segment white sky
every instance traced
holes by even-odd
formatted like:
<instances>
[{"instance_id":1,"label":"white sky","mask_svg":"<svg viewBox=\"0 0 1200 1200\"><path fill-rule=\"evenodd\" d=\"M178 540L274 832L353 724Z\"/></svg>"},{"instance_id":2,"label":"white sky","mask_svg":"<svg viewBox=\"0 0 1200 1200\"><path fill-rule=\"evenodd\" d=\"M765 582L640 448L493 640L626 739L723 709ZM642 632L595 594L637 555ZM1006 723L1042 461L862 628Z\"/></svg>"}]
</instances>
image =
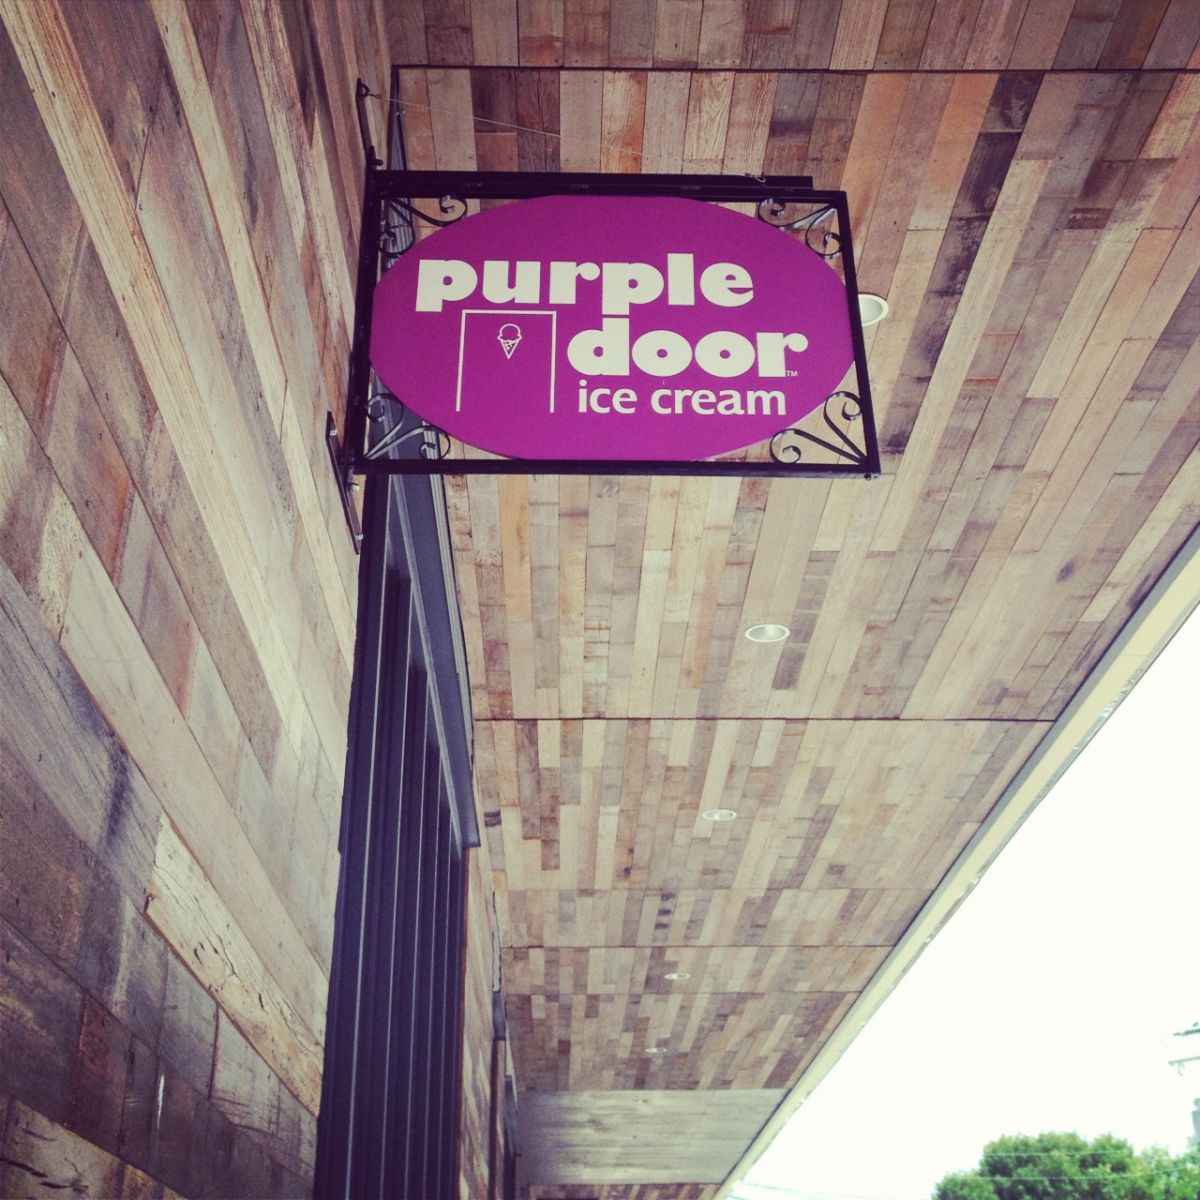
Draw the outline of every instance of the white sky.
<instances>
[{"instance_id":1,"label":"white sky","mask_svg":"<svg viewBox=\"0 0 1200 1200\"><path fill-rule=\"evenodd\" d=\"M976 1166L984 1143L1004 1134L1072 1130L1090 1138L1106 1131L1128 1139L1140 1149L1156 1143L1180 1152L1191 1133L1191 1099L1200 1096L1200 1063L1182 1078L1165 1063L1180 1050L1172 1034L1200 1020L1200 970L1196 926L1200 911L1200 785L1193 762L1200 747L1200 616L1195 613L1001 854L975 889L734 1195L755 1200L792 1196L806 1200L926 1200L945 1173Z\"/></svg>"}]
</instances>

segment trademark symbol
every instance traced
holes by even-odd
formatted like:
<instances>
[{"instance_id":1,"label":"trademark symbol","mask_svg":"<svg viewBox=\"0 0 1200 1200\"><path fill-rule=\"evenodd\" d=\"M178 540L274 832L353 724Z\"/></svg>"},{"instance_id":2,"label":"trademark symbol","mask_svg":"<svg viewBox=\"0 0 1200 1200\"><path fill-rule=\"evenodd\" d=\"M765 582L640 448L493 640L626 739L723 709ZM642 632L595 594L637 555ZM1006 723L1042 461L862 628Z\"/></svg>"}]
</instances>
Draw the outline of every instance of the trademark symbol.
<instances>
[{"instance_id":1,"label":"trademark symbol","mask_svg":"<svg viewBox=\"0 0 1200 1200\"><path fill-rule=\"evenodd\" d=\"M788 369L786 373L788 377L796 377L798 373L796 369Z\"/></svg>"}]
</instances>

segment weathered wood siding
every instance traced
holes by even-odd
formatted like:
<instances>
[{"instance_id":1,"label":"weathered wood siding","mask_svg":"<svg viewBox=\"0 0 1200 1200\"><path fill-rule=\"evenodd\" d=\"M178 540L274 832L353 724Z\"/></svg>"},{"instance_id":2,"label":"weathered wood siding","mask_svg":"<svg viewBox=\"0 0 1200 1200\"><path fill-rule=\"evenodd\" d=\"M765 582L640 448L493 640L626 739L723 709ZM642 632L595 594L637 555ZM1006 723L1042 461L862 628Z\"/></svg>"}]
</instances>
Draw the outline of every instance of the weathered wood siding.
<instances>
[{"instance_id":1,"label":"weathered wood siding","mask_svg":"<svg viewBox=\"0 0 1200 1200\"><path fill-rule=\"evenodd\" d=\"M311 1179L338 854L336 845L354 631L356 564L325 455L324 413L343 409L362 160L352 93L357 75L386 90L389 62L381 10L372 5L221 0L73 3L6 1L0 5L0 991L0 1192L65 1186L94 1195L303 1195ZM486 1098L466 1122L486 1148ZM484 988L490 990L490 916L484 921Z\"/></svg>"},{"instance_id":2,"label":"weathered wood siding","mask_svg":"<svg viewBox=\"0 0 1200 1200\"><path fill-rule=\"evenodd\" d=\"M792 1088L810 1068L1030 755L1200 519L1200 208L1200 17L1193 0L694 0L497 0L452 4L418 0L386 7L411 164L417 168L806 174L849 195L861 286L888 298L892 315L867 333L885 474L879 482L475 477L449 490L477 730L478 783L496 883L509 1021L520 1087L567 1101L574 1091ZM595 1175L579 1196L702 1196L705 1188L629 1187L616 1156L594 1147ZM741 634L758 621L790 626L787 643L755 646ZM712 826L698 815L717 806L738 810L736 822ZM541 1194L568 1196L547 1161Z\"/></svg>"}]
</instances>

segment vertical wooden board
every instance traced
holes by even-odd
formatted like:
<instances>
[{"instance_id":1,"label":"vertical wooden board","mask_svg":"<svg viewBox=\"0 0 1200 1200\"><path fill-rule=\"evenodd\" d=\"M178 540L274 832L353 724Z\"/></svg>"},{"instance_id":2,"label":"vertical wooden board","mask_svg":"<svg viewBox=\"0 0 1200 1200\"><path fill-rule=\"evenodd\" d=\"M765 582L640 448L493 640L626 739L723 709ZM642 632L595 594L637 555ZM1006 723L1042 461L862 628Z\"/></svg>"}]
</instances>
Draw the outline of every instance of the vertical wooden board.
<instances>
[{"instance_id":1,"label":"vertical wooden board","mask_svg":"<svg viewBox=\"0 0 1200 1200\"><path fill-rule=\"evenodd\" d=\"M735 79L726 138L723 170L727 173L739 175L758 176L764 172L764 161L770 129L770 117L775 104L777 75L764 73L760 74L739 74Z\"/></svg>"},{"instance_id":2,"label":"vertical wooden board","mask_svg":"<svg viewBox=\"0 0 1200 1200\"><path fill-rule=\"evenodd\" d=\"M939 126L949 100L953 80L947 77L923 75L915 79L907 91L883 176L883 183L870 227L855 234L859 289L887 296L899 276L900 264L910 246L922 240L909 230L923 181L929 168ZM873 380L883 348L897 340L887 321L874 328L868 353ZM880 390L885 403L889 397L886 385ZM907 320L907 313L888 313ZM927 275L921 284L921 294L928 280ZM916 312L910 316L915 324Z\"/></svg>"},{"instance_id":3,"label":"vertical wooden board","mask_svg":"<svg viewBox=\"0 0 1200 1200\"><path fill-rule=\"evenodd\" d=\"M687 119L689 92L689 77L683 72L656 72L649 74L647 86L642 165L642 171L661 173L678 172L682 170L682 151Z\"/></svg>"},{"instance_id":4,"label":"vertical wooden board","mask_svg":"<svg viewBox=\"0 0 1200 1200\"><path fill-rule=\"evenodd\" d=\"M241 10L268 125L294 244L298 255L306 237L314 236L309 232L301 174L303 114L294 74L286 69L284 55L278 52L277 45L285 36L263 7L242 2Z\"/></svg>"},{"instance_id":5,"label":"vertical wooden board","mask_svg":"<svg viewBox=\"0 0 1200 1200\"><path fill-rule=\"evenodd\" d=\"M735 77L733 72L713 72L694 75L689 94L687 119L683 148L683 167L688 172L715 173L719 171L724 155Z\"/></svg>"},{"instance_id":6,"label":"vertical wooden board","mask_svg":"<svg viewBox=\"0 0 1200 1200\"><path fill-rule=\"evenodd\" d=\"M1143 159L1173 159L1182 154L1192 135L1200 106L1200 86L1195 75L1188 73L1177 77L1139 155Z\"/></svg>"},{"instance_id":7,"label":"vertical wooden board","mask_svg":"<svg viewBox=\"0 0 1200 1200\"><path fill-rule=\"evenodd\" d=\"M1141 67L1162 25L1164 16L1170 6L1170 0L1151 0L1142 4L1123 3L1111 27L1097 64L1100 69L1136 69Z\"/></svg>"},{"instance_id":8,"label":"vertical wooden board","mask_svg":"<svg viewBox=\"0 0 1200 1200\"><path fill-rule=\"evenodd\" d=\"M303 1169L298 1103L282 1089L279 1080L225 1014L221 1013L218 1020L215 1055L211 1081L212 1100L241 1132L250 1136L274 1158L294 1169Z\"/></svg>"},{"instance_id":9,"label":"vertical wooden board","mask_svg":"<svg viewBox=\"0 0 1200 1200\"><path fill-rule=\"evenodd\" d=\"M530 529L530 572L532 595L536 600L530 614L534 637L533 656L536 713L555 718L561 713L558 692L559 599L558 595L557 480L550 476L540 475L531 478L529 515Z\"/></svg>"},{"instance_id":10,"label":"vertical wooden board","mask_svg":"<svg viewBox=\"0 0 1200 1200\"><path fill-rule=\"evenodd\" d=\"M653 63L654 34L657 0L609 0L609 64L613 67L650 67Z\"/></svg>"},{"instance_id":11,"label":"vertical wooden board","mask_svg":"<svg viewBox=\"0 0 1200 1200\"><path fill-rule=\"evenodd\" d=\"M324 61L318 31L320 23L316 8L290 5L268 10L264 14L275 54L281 58L284 76L299 102L288 114L307 209L332 328L341 342L352 323L351 271L354 258L351 236L351 209L348 195L339 176L334 110L353 103L351 95L339 95L331 66Z\"/></svg>"},{"instance_id":12,"label":"vertical wooden board","mask_svg":"<svg viewBox=\"0 0 1200 1200\"><path fill-rule=\"evenodd\" d=\"M777 79L775 104L771 119L764 169L769 173L800 174L805 169L814 120L820 93L820 77L810 72L800 73L784 72Z\"/></svg>"},{"instance_id":13,"label":"vertical wooden board","mask_svg":"<svg viewBox=\"0 0 1200 1200\"><path fill-rule=\"evenodd\" d=\"M698 62L707 68L736 67L744 65L745 36L747 13L747 5L741 0L704 0L697 55Z\"/></svg>"},{"instance_id":14,"label":"vertical wooden board","mask_svg":"<svg viewBox=\"0 0 1200 1200\"><path fill-rule=\"evenodd\" d=\"M14 731L2 730L4 753L0 789L4 805L4 836L0 840L0 875L6 883L0 895L0 916L62 970L72 971L79 956L84 923L83 916L90 877L85 848L55 808L39 781L9 748Z\"/></svg>"},{"instance_id":15,"label":"vertical wooden board","mask_svg":"<svg viewBox=\"0 0 1200 1200\"><path fill-rule=\"evenodd\" d=\"M653 59L655 67L672 68L697 66L703 9L703 5L690 0L658 0L655 12L653 39Z\"/></svg>"},{"instance_id":16,"label":"vertical wooden board","mask_svg":"<svg viewBox=\"0 0 1200 1200\"><path fill-rule=\"evenodd\" d=\"M564 6L563 65L569 67L605 67L609 63L610 0L574 0Z\"/></svg>"},{"instance_id":17,"label":"vertical wooden board","mask_svg":"<svg viewBox=\"0 0 1200 1200\"><path fill-rule=\"evenodd\" d=\"M812 175L816 188L836 188L840 186L841 177L865 83L865 76L859 74L828 75L822 79L809 142L805 173Z\"/></svg>"},{"instance_id":18,"label":"vertical wooden board","mask_svg":"<svg viewBox=\"0 0 1200 1200\"><path fill-rule=\"evenodd\" d=\"M586 590L586 509L587 481L573 476L560 479L559 526L559 685L561 710L568 715L581 714L583 710L582 683L584 640L584 614Z\"/></svg>"},{"instance_id":19,"label":"vertical wooden board","mask_svg":"<svg viewBox=\"0 0 1200 1200\"><path fill-rule=\"evenodd\" d=\"M125 893L118 902L119 912L114 914L110 911L95 915L89 906L88 935L93 940L108 939L111 943L110 959L103 974L93 982L83 977L97 997L129 1033L130 1038L155 1046L160 1035L165 1001L169 951L145 919L141 911L142 895L132 897Z\"/></svg>"},{"instance_id":20,"label":"vertical wooden board","mask_svg":"<svg viewBox=\"0 0 1200 1200\"><path fill-rule=\"evenodd\" d=\"M306 448L294 408L286 405L281 429L281 449L294 491L297 519L292 569L301 587L309 591L304 605L310 631L328 651L329 663L326 672L335 691L340 692L348 683L353 654L353 638L357 585L352 547L338 521L342 514L330 512L327 503L333 475L321 471L320 459L312 460L311 449ZM325 488L318 488L313 474L320 478Z\"/></svg>"},{"instance_id":21,"label":"vertical wooden board","mask_svg":"<svg viewBox=\"0 0 1200 1200\"><path fill-rule=\"evenodd\" d=\"M280 990L185 847L168 828L160 836L154 872L148 888L147 916L181 957L192 964L199 979L302 1104L315 1114L320 1096L322 1014L306 1019Z\"/></svg>"},{"instance_id":22,"label":"vertical wooden board","mask_svg":"<svg viewBox=\"0 0 1200 1200\"><path fill-rule=\"evenodd\" d=\"M563 62L563 37L565 0L518 0L519 53L521 66L561 66Z\"/></svg>"},{"instance_id":23,"label":"vertical wooden board","mask_svg":"<svg viewBox=\"0 0 1200 1200\"><path fill-rule=\"evenodd\" d=\"M933 18L929 26L919 66L923 69L932 70L961 69L964 64L981 9L980 0L937 0Z\"/></svg>"},{"instance_id":24,"label":"vertical wooden board","mask_svg":"<svg viewBox=\"0 0 1200 1200\"><path fill-rule=\"evenodd\" d=\"M133 496L129 474L105 420L94 399L73 351L66 347L54 391L53 410L43 445L92 545L109 571L114 569L118 548Z\"/></svg>"},{"instance_id":25,"label":"vertical wooden board","mask_svg":"<svg viewBox=\"0 0 1200 1200\"><path fill-rule=\"evenodd\" d=\"M390 104L392 65L396 62L389 49L385 8L381 5L372 5L364 11L357 9L353 12L359 61L365 65L364 74L378 82L375 89L377 105L372 115L380 133L386 131L392 119Z\"/></svg>"},{"instance_id":26,"label":"vertical wooden board","mask_svg":"<svg viewBox=\"0 0 1200 1200\"><path fill-rule=\"evenodd\" d=\"M159 1055L185 1080L198 1091L207 1093L212 1076L217 1029L218 1009L212 997L190 972L176 953L168 956L162 1026L158 1046ZM151 924L156 923L146 908Z\"/></svg>"},{"instance_id":27,"label":"vertical wooden board","mask_svg":"<svg viewBox=\"0 0 1200 1200\"><path fill-rule=\"evenodd\" d=\"M386 87L385 78L375 78L369 62L358 63L353 16L369 11L368 6L352 6L349 10L328 0L312 0L307 33L308 51L316 65L316 95L320 103L314 124L311 155L317 181L321 186L323 203L333 203L329 212L317 210L314 214L319 220L327 215L335 218L330 249L340 246L345 258L335 261L346 268L343 285L349 283L356 257L352 222L360 204L362 192L362 154L354 91L357 78L373 80L377 99ZM378 105L369 101L366 106L368 129ZM349 329L349 312L344 313Z\"/></svg>"},{"instance_id":28,"label":"vertical wooden board","mask_svg":"<svg viewBox=\"0 0 1200 1200\"><path fill-rule=\"evenodd\" d=\"M177 705L182 709L185 697L191 689L193 664L199 638L186 601L140 499L134 494L129 516L113 575L113 582L150 652Z\"/></svg>"},{"instance_id":29,"label":"vertical wooden board","mask_svg":"<svg viewBox=\"0 0 1200 1200\"><path fill-rule=\"evenodd\" d=\"M33 430L43 443L46 439L61 362L64 339L54 310L11 218L4 208L0 213L0 372Z\"/></svg>"},{"instance_id":30,"label":"vertical wooden board","mask_svg":"<svg viewBox=\"0 0 1200 1200\"><path fill-rule=\"evenodd\" d=\"M529 171L557 171L560 163L559 78L552 73L537 71L520 71L516 73L518 161L519 169Z\"/></svg>"},{"instance_id":31,"label":"vertical wooden board","mask_svg":"<svg viewBox=\"0 0 1200 1200\"><path fill-rule=\"evenodd\" d=\"M844 0L839 10L837 30L829 64L831 70L869 70L874 67L880 39L889 6L887 0Z\"/></svg>"},{"instance_id":32,"label":"vertical wooden board","mask_svg":"<svg viewBox=\"0 0 1200 1200\"><path fill-rule=\"evenodd\" d=\"M620 72L606 72L603 77L600 169L605 172L638 173L642 166L642 152L646 102L646 75L642 73Z\"/></svg>"},{"instance_id":33,"label":"vertical wooden board","mask_svg":"<svg viewBox=\"0 0 1200 1200\"><path fill-rule=\"evenodd\" d=\"M397 103L405 134L405 156L407 165L412 169L432 170L436 160L426 74L425 70L411 69L400 69L399 74Z\"/></svg>"},{"instance_id":34,"label":"vertical wooden board","mask_svg":"<svg viewBox=\"0 0 1200 1200\"><path fill-rule=\"evenodd\" d=\"M1094 0L1094 2L1073 11L1063 32L1054 63L1055 67L1062 69L1090 69L1097 65L1122 0Z\"/></svg>"},{"instance_id":35,"label":"vertical wooden board","mask_svg":"<svg viewBox=\"0 0 1200 1200\"><path fill-rule=\"evenodd\" d=\"M168 71L167 62L149 5L119 6L66 4L62 9L72 41L86 52L81 59L92 103L108 134L111 150L129 196L135 195L143 156L154 116L160 105Z\"/></svg>"},{"instance_id":36,"label":"vertical wooden board","mask_svg":"<svg viewBox=\"0 0 1200 1200\"><path fill-rule=\"evenodd\" d=\"M384 4L382 8L391 60L399 66L409 66L425 64L429 62L426 35L425 0L406 0L405 4Z\"/></svg>"},{"instance_id":37,"label":"vertical wooden board","mask_svg":"<svg viewBox=\"0 0 1200 1200\"><path fill-rule=\"evenodd\" d=\"M912 497L916 477L928 470L951 410L943 398L958 394L969 367L968 354L972 354L998 293L1000 284L1016 252L1024 226L1050 165L1047 161L1024 160L1013 165L991 219L949 335L930 382L930 396L939 400L936 408L926 403L917 422L923 429L918 458L910 452L905 459L898 479L889 496L888 508L874 539L877 547L895 549L898 544L898 523Z\"/></svg>"},{"instance_id":38,"label":"vertical wooden board","mask_svg":"<svg viewBox=\"0 0 1200 1200\"><path fill-rule=\"evenodd\" d=\"M324 156L329 142L328 93L305 12L300 6L266 7L243 2L242 10L272 132L276 155L286 182L298 248L303 246L306 232L313 254L314 279L313 310L319 327L325 314L334 338L344 347L353 318L351 222L345 195L333 185ZM332 391L341 386L340 376Z\"/></svg>"},{"instance_id":39,"label":"vertical wooden board","mask_svg":"<svg viewBox=\"0 0 1200 1200\"><path fill-rule=\"evenodd\" d=\"M518 39L518 11L517 0L471 0L471 14L472 62L482 65L515 65L519 62Z\"/></svg>"},{"instance_id":40,"label":"vertical wooden board","mask_svg":"<svg viewBox=\"0 0 1200 1200\"><path fill-rule=\"evenodd\" d=\"M83 994L75 984L31 943L5 920L0 919L0 1031L5 1049L0 1075L2 1090L55 1119L64 1120L69 1110L72 1072L82 1015Z\"/></svg>"},{"instance_id":41,"label":"vertical wooden board","mask_svg":"<svg viewBox=\"0 0 1200 1200\"><path fill-rule=\"evenodd\" d=\"M83 219L67 184L6 30L0 25L0 122L7 151L0 158L0 197L32 259L38 264L42 281L55 310L61 312ZM48 194L58 198L54 207L44 203Z\"/></svg>"},{"instance_id":42,"label":"vertical wooden board","mask_svg":"<svg viewBox=\"0 0 1200 1200\"><path fill-rule=\"evenodd\" d=\"M565 171L595 171L600 170L604 76L601 72L577 71L561 75L560 81L560 168Z\"/></svg>"},{"instance_id":43,"label":"vertical wooden board","mask_svg":"<svg viewBox=\"0 0 1200 1200\"><path fill-rule=\"evenodd\" d=\"M911 76L899 74L870 74L865 84L855 132L850 144L841 186L847 192L850 206L850 223L860 247L865 247L878 195L886 187L888 158L906 102Z\"/></svg>"},{"instance_id":44,"label":"vertical wooden board","mask_svg":"<svg viewBox=\"0 0 1200 1200\"><path fill-rule=\"evenodd\" d=\"M1011 70L1048 69L1056 65L1055 57L1074 6L1074 0L1046 0L1042 3L1031 3L1027 6L1008 65Z\"/></svg>"},{"instance_id":45,"label":"vertical wooden board","mask_svg":"<svg viewBox=\"0 0 1200 1200\"><path fill-rule=\"evenodd\" d=\"M514 71L505 69L495 70L473 69L470 73L471 97L477 147L481 145L482 135L511 136L517 123Z\"/></svg>"},{"instance_id":46,"label":"vertical wooden board","mask_svg":"<svg viewBox=\"0 0 1200 1200\"><path fill-rule=\"evenodd\" d=\"M160 1076L163 1085L158 1095L156 1169L170 1183L190 1192L193 1179L200 1172L206 1123L203 1116L204 1102L198 1092L174 1073Z\"/></svg>"},{"instance_id":47,"label":"vertical wooden board","mask_svg":"<svg viewBox=\"0 0 1200 1200\"><path fill-rule=\"evenodd\" d=\"M84 535L72 506L56 483L51 467L11 392L0 378L0 432L10 449L0 460L0 550L18 585L36 606L45 623L56 638L59 634L75 560Z\"/></svg>"},{"instance_id":48,"label":"vertical wooden board","mask_svg":"<svg viewBox=\"0 0 1200 1200\"><path fill-rule=\"evenodd\" d=\"M146 459L157 414L157 405L116 304L114 295L89 237L83 235L61 315L62 325L111 433L136 483L146 479ZM37 262L39 274L45 274L46 264Z\"/></svg>"},{"instance_id":49,"label":"vertical wooden board","mask_svg":"<svg viewBox=\"0 0 1200 1200\"><path fill-rule=\"evenodd\" d=\"M1194 69L1196 65L1195 49L1200 39L1200 12L1187 0L1171 0L1144 60L1140 65L1147 69L1186 66Z\"/></svg>"},{"instance_id":50,"label":"vertical wooden board","mask_svg":"<svg viewBox=\"0 0 1200 1200\"><path fill-rule=\"evenodd\" d=\"M1000 3L982 5L963 62L964 70L1002 70L1008 65L1027 7L1027 0L1001 0Z\"/></svg>"},{"instance_id":51,"label":"vertical wooden board","mask_svg":"<svg viewBox=\"0 0 1200 1200\"><path fill-rule=\"evenodd\" d=\"M918 66L937 0L893 0L888 6L875 55L874 68L878 70L913 69Z\"/></svg>"},{"instance_id":52,"label":"vertical wooden board","mask_svg":"<svg viewBox=\"0 0 1200 1200\"><path fill-rule=\"evenodd\" d=\"M126 1069L130 1040L128 1032L90 996L84 995L82 1019L72 1078L70 1109L66 1123L73 1131L110 1154L116 1152L119 1139Z\"/></svg>"},{"instance_id":53,"label":"vertical wooden board","mask_svg":"<svg viewBox=\"0 0 1200 1200\"><path fill-rule=\"evenodd\" d=\"M799 15L800 3L796 0L752 0L746 5L743 65L755 69L781 69L795 65L828 67L828 56L818 64L813 63L807 44L812 27ZM793 36L804 41L793 52ZM836 11L832 19L836 23ZM836 8L829 4L826 8Z\"/></svg>"},{"instance_id":54,"label":"vertical wooden board","mask_svg":"<svg viewBox=\"0 0 1200 1200\"><path fill-rule=\"evenodd\" d=\"M442 170L475 170L476 164L474 141L472 135L470 73L463 70L430 70L426 74L435 157L435 168Z\"/></svg>"},{"instance_id":55,"label":"vertical wooden board","mask_svg":"<svg viewBox=\"0 0 1200 1200\"><path fill-rule=\"evenodd\" d=\"M511 71L472 71L472 91L475 98L475 161L480 170L517 170L517 121L516 96ZM484 103L480 103L480 93L488 98Z\"/></svg>"},{"instance_id":56,"label":"vertical wooden board","mask_svg":"<svg viewBox=\"0 0 1200 1200\"><path fill-rule=\"evenodd\" d=\"M996 79L995 75L963 75L955 78L938 130L925 173L925 183L909 221L909 229L946 229L963 180L975 149L981 128L994 94Z\"/></svg>"}]
</instances>

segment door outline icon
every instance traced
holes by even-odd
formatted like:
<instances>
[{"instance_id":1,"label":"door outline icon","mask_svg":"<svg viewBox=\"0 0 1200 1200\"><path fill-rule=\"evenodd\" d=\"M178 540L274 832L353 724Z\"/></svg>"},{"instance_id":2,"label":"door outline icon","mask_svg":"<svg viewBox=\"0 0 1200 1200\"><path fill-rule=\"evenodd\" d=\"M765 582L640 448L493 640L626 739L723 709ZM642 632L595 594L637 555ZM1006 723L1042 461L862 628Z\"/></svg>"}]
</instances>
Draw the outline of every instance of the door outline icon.
<instances>
[{"instance_id":1,"label":"door outline icon","mask_svg":"<svg viewBox=\"0 0 1200 1200\"><path fill-rule=\"evenodd\" d=\"M504 318L506 322L511 318L520 317L549 317L551 322L549 375L549 411L552 415L555 410L555 380L557 337L557 313L553 310L475 309L465 309L461 312L459 351L458 355L455 411L460 412L462 408L463 374L463 366L466 347L468 317L475 315L484 315ZM506 355L510 362L512 356Z\"/></svg>"}]
</instances>

